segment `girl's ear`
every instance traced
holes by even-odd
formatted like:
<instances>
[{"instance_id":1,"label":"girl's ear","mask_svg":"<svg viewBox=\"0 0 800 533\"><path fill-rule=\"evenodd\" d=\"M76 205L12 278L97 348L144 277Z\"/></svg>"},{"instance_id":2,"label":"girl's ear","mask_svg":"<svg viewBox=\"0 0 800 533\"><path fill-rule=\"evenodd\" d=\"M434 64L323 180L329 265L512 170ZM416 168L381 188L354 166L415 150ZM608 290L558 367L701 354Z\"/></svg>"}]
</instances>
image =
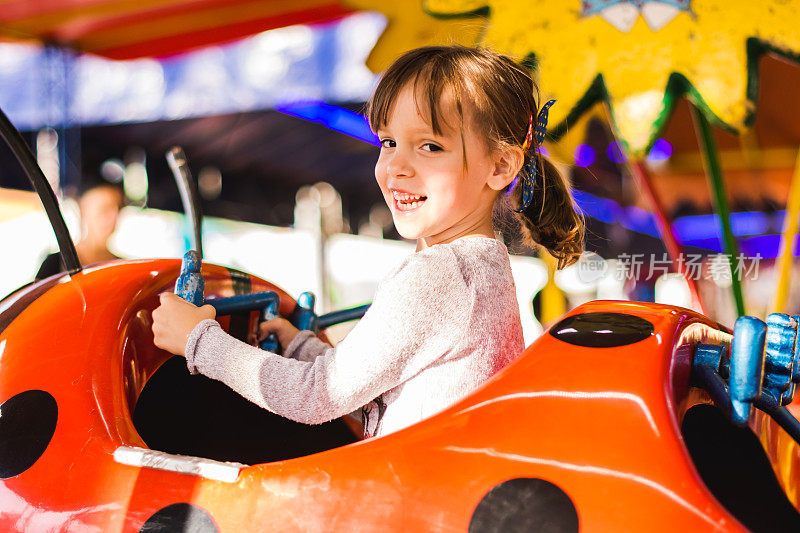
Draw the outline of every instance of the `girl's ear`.
<instances>
[{"instance_id":1,"label":"girl's ear","mask_svg":"<svg viewBox=\"0 0 800 533\"><path fill-rule=\"evenodd\" d=\"M524 153L521 147L512 146L507 148L497 149L494 153L494 164L493 169L487 180L487 184L494 190L500 191L512 182L522 168L524 161Z\"/></svg>"}]
</instances>

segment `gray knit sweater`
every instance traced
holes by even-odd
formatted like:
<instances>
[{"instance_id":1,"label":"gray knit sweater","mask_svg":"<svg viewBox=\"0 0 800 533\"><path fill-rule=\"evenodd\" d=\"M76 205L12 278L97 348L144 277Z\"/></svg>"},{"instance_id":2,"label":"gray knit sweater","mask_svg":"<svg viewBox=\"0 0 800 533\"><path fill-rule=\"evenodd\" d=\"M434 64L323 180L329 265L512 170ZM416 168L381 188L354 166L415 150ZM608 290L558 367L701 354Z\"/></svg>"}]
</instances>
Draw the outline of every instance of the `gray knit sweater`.
<instances>
[{"instance_id":1,"label":"gray knit sweater","mask_svg":"<svg viewBox=\"0 0 800 533\"><path fill-rule=\"evenodd\" d=\"M518 306L507 249L499 240L482 237L471 237L429 247L408 256L380 282L371 307L350 333L333 348L305 330L296 336L281 356L253 347L226 334L215 320L203 320L192 330L186 345L187 365L191 373L200 373L224 383L249 400L274 413L302 423L317 425L362 408L365 436L383 435L413 424L459 401L518 356L524 347Z\"/></svg>"}]
</instances>

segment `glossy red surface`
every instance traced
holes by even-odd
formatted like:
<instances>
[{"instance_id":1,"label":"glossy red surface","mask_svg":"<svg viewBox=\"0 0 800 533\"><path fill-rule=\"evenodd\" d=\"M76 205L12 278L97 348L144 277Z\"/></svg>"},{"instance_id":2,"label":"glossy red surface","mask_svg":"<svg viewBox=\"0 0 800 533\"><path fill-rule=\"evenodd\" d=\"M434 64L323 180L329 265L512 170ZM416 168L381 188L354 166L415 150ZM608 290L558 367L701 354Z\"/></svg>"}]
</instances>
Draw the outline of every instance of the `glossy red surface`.
<instances>
[{"instance_id":1,"label":"glossy red surface","mask_svg":"<svg viewBox=\"0 0 800 533\"><path fill-rule=\"evenodd\" d=\"M571 345L546 333L524 351L519 359L457 405L402 431L304 457L244 468L234 483L116 463L112 455L119 445L146 447L131 422L131 408L147 380L168 355L153 347L149 316L163 290L171 290L180 268L177 260L144 260L111 263L89 269L58 284L35 300L0 334L0 402L28 389L41 389L55 396L59 410L56 430L44 454L26 471L0 482L0 531L139 531L147 518L170 504L187 502L206 510L221 532L262 531L466 531L480 499L500 481L522 477L543 478L564 490L576 507L582 531L745 531L703 486L680 435L680 421L689 406L708 399L687 384L693 343L703 341L728 342L731 337L704 316L666 305L603 301L587 303L569 313L612 312L634 315L653 323L654 333L644 340L616 348L593 348ZM771 422L758 417L753 422L793 503L797 506L797 467L800 457L794 443ZM205 264L206 295L230 296L234 293L228 270ZM295 302L278 288L282 314L289 314ZM276 288L253 278L253 291Z\"/></svg>"}]
</instances>

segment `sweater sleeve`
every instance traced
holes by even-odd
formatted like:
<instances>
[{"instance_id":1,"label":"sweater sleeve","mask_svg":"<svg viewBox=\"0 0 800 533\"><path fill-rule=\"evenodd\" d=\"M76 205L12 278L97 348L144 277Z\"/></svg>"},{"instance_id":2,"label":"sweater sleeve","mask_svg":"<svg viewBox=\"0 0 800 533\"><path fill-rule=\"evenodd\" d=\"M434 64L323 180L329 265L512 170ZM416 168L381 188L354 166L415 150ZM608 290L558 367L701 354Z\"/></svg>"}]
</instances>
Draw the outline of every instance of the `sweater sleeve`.
<instances>
[{"instance_id":1,"label":"sweater sleeve","mask_svg":"<svg viewBox=\"0 0 800 533\"><path fill-rule=\"evenodd\" d=\"M214 320L205 320L196 326L189 338L186 348L187 365L190 372L203 374L224 383L249 400L274 413L302 423L313 424L323 423L351 412L409 379L450 351L462 333L473 303L461 301L468 293L456 259L451 253L418 253L405 260L379 287L371 307L345 339L332 349L311 335L296 339L287 348L303 351L304 344L317 342L298 358L283 357L246 344L225 333Z\"/></svg>"},{"instance_id":2,"label":"sweater sleeve","mask_svg":"<svg viewBox=\"0 0 800 533\"><path fill-rule=\"evenodd\" d=\"M297 334L293 340L288 345L283 352L284 357L292 358L297 360L310 362L332 347L321 340L311 331L304 330Z\"/></svg>"}]
</instances>

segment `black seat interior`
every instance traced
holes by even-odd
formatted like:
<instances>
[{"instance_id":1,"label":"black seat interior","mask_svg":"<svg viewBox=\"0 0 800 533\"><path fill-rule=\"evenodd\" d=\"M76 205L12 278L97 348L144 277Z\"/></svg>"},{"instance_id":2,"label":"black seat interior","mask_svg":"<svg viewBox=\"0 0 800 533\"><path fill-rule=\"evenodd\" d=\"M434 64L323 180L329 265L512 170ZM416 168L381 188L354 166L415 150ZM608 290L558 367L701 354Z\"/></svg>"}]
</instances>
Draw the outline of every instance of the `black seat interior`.
<instances>
[{"instance_id":1,"label":"black seat interior","mask_svg":"<svg viewBox=\"0 0 800 533\"><path fill-rule=\"evenodd\" d=\"M688 411L682 423L682 433L693 461L704 483L721 504L744 525L755 533L800 531L800 516L781 488L759 440L749 428L739 428L730 423L714 405L696 405Z\"/></svg>"},{"instance_id":2,"label":"black seat interior","mask_svg":"<svg viewBox=\"0 0 800 533\"><path fill-rule=\"evenodd\" d=\"M251 464L258 464L308 455L355 442L359 439L341 419L318 425L305 425L280 417L248 401L222 383L203 376L189 374L184 358L175 356L164 363L147 382L137 401L133 414L134 426L149 448L170 453Z\"/></svg>"}]
</instances>

